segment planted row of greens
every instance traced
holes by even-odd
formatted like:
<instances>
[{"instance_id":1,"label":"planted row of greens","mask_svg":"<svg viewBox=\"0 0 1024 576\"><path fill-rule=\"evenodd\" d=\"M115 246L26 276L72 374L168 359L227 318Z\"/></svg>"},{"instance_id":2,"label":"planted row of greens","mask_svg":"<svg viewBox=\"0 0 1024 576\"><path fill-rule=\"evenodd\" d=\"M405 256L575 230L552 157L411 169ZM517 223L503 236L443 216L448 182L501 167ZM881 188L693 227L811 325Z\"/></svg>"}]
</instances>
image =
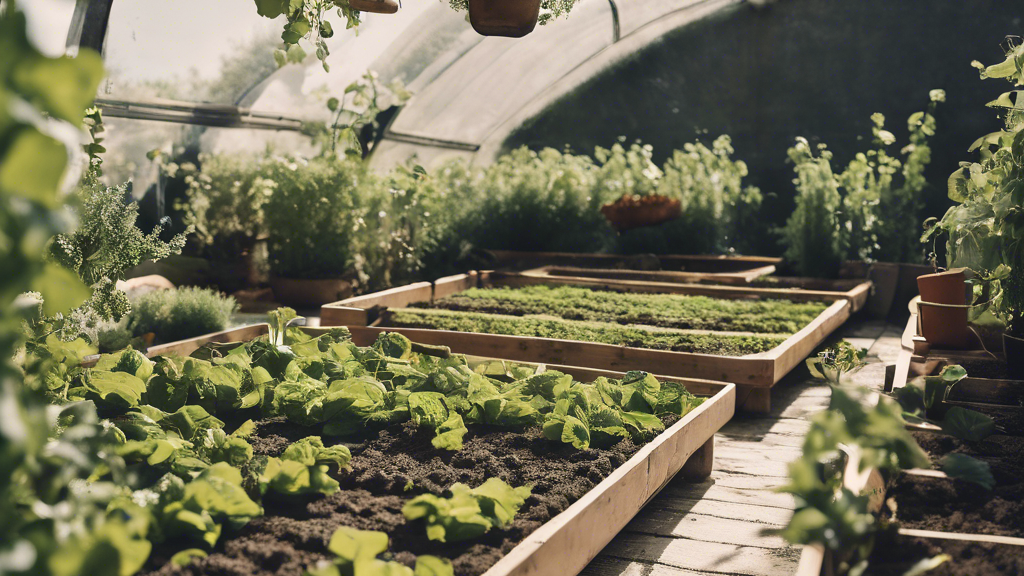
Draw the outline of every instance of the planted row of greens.
<instances>
[{"instance_id":1,"label":"planted row of greens","mask_svg":"<svg viewBox=\"0 0 1024 576\"><path fill-rule=\"evenodd\" d=\"M647 373L630 372L621 380L600 378L590 385L576 382L568 375L498 362L471 367L463 356L451 355L446 348L418 346L397 333L382 334L371 347L355 347L346 329L334 329L317 336L284 325L295 313L286 309L274 313L271 335L248 342L209 345L186 357L150 357L130 348L100 357L91 368L81 362L93 349L81 340L65 343L55 337L27 349L27 362L45 369L27 384L42 389L59 408L61 430L54 441L60 448L47 463L58 470L72 454L80 454L95 470L85 493L70 496L63 492L28 493L14 506L14 520L23 531L48 520L40 506L74 505L77 497L88 498L108 516L103 531L78 544L73 553L49 558L49 569L59 574L87 573L95 562L114 562L119 574L131 574L142 568L155 545L176 564L185 565L213 550L224 538L263 514L267 498L322 497L336 493L354 455L344 440L363 440L386 428L430 433L432 448L440 453L460 451L470 426L519 432L535 429L554 444L580 450L612 446L624 440L640 445L664 430L663 418L681 417L702 402L676 383L662 383ZM423 492L417 485L401 510L408 523L422 526L428 539L439 543L465 541L508 526L531 493L530 486L513 487L494 477L474 488L457 483L447 487L450 496ZM410 567L377 557L389 548L387 534L340 526L327 547L338 559L314 569L314 574L413 574ZM250 441L262 423L277 420L308 432L275 456L256 454ZM421 554L415 559L415 574L453 574L449 559ZM99 545L117 554L97 553ZM439 555L452 552L438 544Z\"/></svg>"},{"instance_id":2,"label":"planted row of greens","mask_svg":"<svg viewBox=\"0 0 1024 576\"><path fill-rule=\"evenodd\" d=\"M538 285L514 288L503 287L497 288L470 289L435 301L429 307L457 311L484 312L518 316L533 315L553 315L564 319L623 324L638 324L678 329L749 332L764 334L788 335L798 331L811 322L827 308L827 304L819 302L794 302L786 300L759 300L717 299L704 296L620 292L579 287Z\"/></svg>"},{"instance_id":3,"label":"planted row of greens","mask_svg":"<svg viewBox=\"0 0 1024 576\"><path fill-rule=\"evenodd\" d=\"M784 342L786 337L690 333L677 330L652 328L641 326L626 326L610 323L567 320L547 317L525 317L431 309L399 309L389 311L382 322L389 327L421 328L462 332L535 337L580 341L631 347L728 356L738 356L769 351Z\"/></svg>"}]
</instances>

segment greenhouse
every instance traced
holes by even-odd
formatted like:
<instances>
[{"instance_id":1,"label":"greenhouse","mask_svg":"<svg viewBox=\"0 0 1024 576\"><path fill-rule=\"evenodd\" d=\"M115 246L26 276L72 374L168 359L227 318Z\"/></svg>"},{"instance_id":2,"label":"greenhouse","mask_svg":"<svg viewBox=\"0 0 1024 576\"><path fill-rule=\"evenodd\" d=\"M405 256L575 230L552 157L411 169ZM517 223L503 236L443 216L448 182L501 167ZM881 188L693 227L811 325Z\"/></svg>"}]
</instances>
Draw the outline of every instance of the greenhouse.
<instances>
[{"instance_id":1,"label":"greenhouse","mask_svg":"<svg viewBox=\"0 0 1024 576\"><path fill-rule=\"evenodd\" d=\"M1007 576L1024 574L1024 15L1017 2L898 0L0 0L0 524L0 576Z\"/></svg>"}]
</instances>

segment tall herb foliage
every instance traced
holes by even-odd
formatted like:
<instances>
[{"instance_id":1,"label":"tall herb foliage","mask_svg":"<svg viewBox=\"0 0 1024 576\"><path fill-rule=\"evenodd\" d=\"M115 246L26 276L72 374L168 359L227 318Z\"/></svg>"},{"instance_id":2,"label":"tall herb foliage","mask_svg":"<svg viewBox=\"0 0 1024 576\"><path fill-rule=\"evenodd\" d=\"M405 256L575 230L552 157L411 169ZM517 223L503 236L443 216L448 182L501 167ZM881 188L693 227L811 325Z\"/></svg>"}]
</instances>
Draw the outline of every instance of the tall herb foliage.
<instances>
[{"instance_id":1,"label":"tall herb foliage","mask_svg":"<svg viewBox=\"0 0 1024 576\"><path fill-rule=\"evenodd\" d=\"M970 148L970 152L978 152L980 159L975 162L963 162L948 180L948 197L956 203L925 235L923 239L935 241L945 237L946 260L949 267L968 267L996 287L995 311L1008 322L1010 332L1015 336L1024 337L1024 245L1024 90L1016 89L1004 93L986 105L1003 112L1004 124L1002 129L977 139ZM1003 62L989 66L976 62L971 64L980 70L981 79L993 78L1007 80L1015 87L1024 86L1024 44L1018 38L1008 41Z\"/></svg>"},{"instance_id":2,"label":"tall herb foliage","mask_svg":"<svg viewBox=\"0 0 1024 576\"><path fill-rule=\"evenodd\" d=\"M783 236L788 247L785 256L802 276L836 275L843 254L839 213L842 203L837 182L830 164L832 154L824 145L820 145L817 156L806 138L798 138L796 144L788 150L788 157L794 165L796 192L796 207L783 230Z\"/></svg>"}]
</instances>

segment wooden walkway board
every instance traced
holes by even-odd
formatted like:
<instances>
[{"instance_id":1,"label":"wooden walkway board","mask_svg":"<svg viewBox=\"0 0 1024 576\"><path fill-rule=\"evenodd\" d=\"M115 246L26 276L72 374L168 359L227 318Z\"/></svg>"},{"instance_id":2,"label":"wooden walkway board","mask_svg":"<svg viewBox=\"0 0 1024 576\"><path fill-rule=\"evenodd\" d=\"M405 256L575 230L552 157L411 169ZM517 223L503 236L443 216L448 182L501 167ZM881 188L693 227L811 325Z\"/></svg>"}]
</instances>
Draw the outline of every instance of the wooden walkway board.
<instances>
[{"instance_id":1,"label":"wooden walkway board","mask_svg":"<svg viewBox=\"0 0 1024 576\"><path fill-rule=\"evenodd\" d=\"M786 526L794 508L793 496L775 490L786 481L787 463L799 457L809 418L828 407L829 389L822 383L808 379L804 370L797 370L773 389L773 410L769 415L738 416L717 434L714 472L706 482L693 484L672 480L582 572L581 576L709 576L714 575L789 576L797 572L802 547L791 546L769 531ZM901 329L876 323L852 323L839 334L858 338L859 345L869 348L869 363L893 362L892 349L899 346ZM859 373L857 382L881 389L884 370L871 364Z\"/></svg>"}]
</instances>

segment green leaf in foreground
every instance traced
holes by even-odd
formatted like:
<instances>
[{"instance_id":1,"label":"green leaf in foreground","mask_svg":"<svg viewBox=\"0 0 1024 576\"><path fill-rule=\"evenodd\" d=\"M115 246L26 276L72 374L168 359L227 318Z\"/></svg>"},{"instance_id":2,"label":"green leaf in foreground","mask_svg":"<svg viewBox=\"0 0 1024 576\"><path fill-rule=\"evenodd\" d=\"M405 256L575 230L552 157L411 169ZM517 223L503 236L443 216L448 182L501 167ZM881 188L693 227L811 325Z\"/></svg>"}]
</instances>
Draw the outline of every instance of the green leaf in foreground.
<instances>
[{"instance_id":1,"label":"green leaf in foreground","mask_svg":"<svg viewBox=\"0 0 1024 576\"><path fill-rule=\"evenodd\" d=\"M995 433L995 424L992 418L979 412L955 406L948 410L941 425L943 431L961 440L971 442L980 442Z\"/></svg>"},{"instance_id":2,"label":"green leaf in foreground","mask_svg":"<svg viewBox=\"0 0 1024 576\"><path fill-rule=\"evenodd\" d=\"M908 569L902 576L920 576L927 573L952 559L948 554L940 554L933 557L920 560Z\"/></svg>"},{"instance_id":3,"label":"green leaf in foreground","mask_svg":"<svg viewBox=\"0 0 1024 576\"><path fill-rule=\"evenodd\" d=\"M380 560L376 557L388 551L390 541L388 535L382 532L358 530L350 527L343 526L338 528L332 536L327 548L337 556L333 562L308 570L306 574L310 576L453 576L454 572L450 560L426 555L417 557L415 571L397 562Z\"/></svg>"},{"instance_id":4,"label":"green leaf in foreground","mask_svg":"<svg viewBox=\"0 0 1024 576\"><path fill-rule=\"evenodd\" d=\"M462 449L463 445L463 439L468 430L465 425L462 416L454 412L449 418L437 428L437 435L432 440L432 444L435 448L444 450L457 451Z\"/></svg>"},{"instance_id":5,"label":"green leaf in foreground","mask_svg":"<svg viewBox=\"0 0 1024 576\"><path fill-rule=\"evenodd\" d=\"M445 498L430 494L421 495L409 501L402 509L407 520L412 521L423 518L426 522L428 539L444 542L455 542L479 537L494 527L506 528L532 491L530 486L513 488L498 478L491 478L474 490L458 482L450 488L453 497Z\"/></svg>"},{"instance_id":6,"label":"green leaf in foreground","mask_svg":"<svg viewBox=\"0 0 1024 576\"><path fill-rule=\"evenodd\" d=\"M314 493L331 494L339 490L339 483L328 474L330 465L334 465L339 468L345 467L351 459L350 451L343 445L325 447L320 437L308 437L289 446L280 458L273 457L268 459L260 478L261 490L271 489L282 494L307 494Z\"/></svg>"},{"instance_id":7,"label":"green leaf in foreground","mask_svg":"<svg viewBox=\"0 0 1024 576\"><path fill-rule=\"evenodd\" d=\"M991 491L996 483L988 463L960 453L951 453L942 458L940 462L940 469L950 477L977 484Z\"/></svg>"}]
</instances>

